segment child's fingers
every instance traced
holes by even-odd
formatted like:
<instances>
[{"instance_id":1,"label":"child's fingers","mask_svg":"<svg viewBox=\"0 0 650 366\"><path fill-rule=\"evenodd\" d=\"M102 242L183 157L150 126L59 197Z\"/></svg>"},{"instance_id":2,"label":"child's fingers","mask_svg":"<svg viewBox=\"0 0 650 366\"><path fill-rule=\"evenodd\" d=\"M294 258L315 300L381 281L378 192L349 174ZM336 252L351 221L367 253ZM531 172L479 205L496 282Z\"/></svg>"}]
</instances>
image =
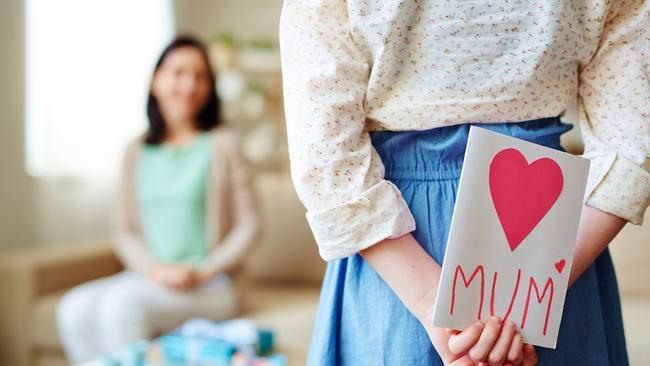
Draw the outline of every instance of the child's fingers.
<instances>
[{"instance_id":1,"label":"child's fingers","mask_svg":"<svg viewBox=\"0 0 650 366\"><path fill-rule=\"evenodd\" d=\"M492 349L489 353L487 360L490 365L501 365L505 360L508 354L512 340L515 334L515 325L510 319L504 323L498 338Z\"/></svg>"},{"instance_id":2,"label":"child's fingers","mask_svg":"<svg viewBox=\"0 0 650 366\"><path fill-rule=\"evenodd\" d=\"M498 338L501 330L501 320L497 317L492 316L487 322L477 342L469 351L469 355L475 362L485 361L494 344Z\"/></svg>"},{"instance_id":3,"label":"child's fingers","mask_svg":"<svg viewBox=\"0 0 650 366\"><path fill-rule=\"evenodd\" d=\"M470 347L474 345L479 338L483 329L484 329L484 325L480 322L476 322L469 327L463 331L456 335L451 335L448 342L448 346L450 351L454 354L458 354L466 352Z\"/></svg>"},{"instance_id":4,"label":"child's fingers","mask_svg":"<svg viewBox=\"0 0 650 366\"><path fill-rule=\"evenodd\" d=\"M536 364L538 360L536 353L533 346L528 344L526 345L525 345L523 350L524 356L523 365L526 366L531 366Z\"/></svg>"},{"instance_id":5,"label":"child's fingers","mask_svg":"<svg viewBox=\"0 0 650 366\"><path fill-rule=\"evenodd\" d=\"M514 336L508 353L507 360L515 365L518 365L522 363L524 355L523 354L523 342L521 334L518 331Z\"/></svg>"},{"instance_id":6,"label":"child's fingers","mask_svg":"<svg viewBox=\"0 0 650 366\"><path fill-rule=\"evenodd\" d=\"M460 331L454 329L446 328L445 329L446 333L450 335L455 335L460 333Z\"/></svg>"},{"instance_id":7,"label":"child's fingers","mask_svg":"<svg viewBox=\"0 0 650 366\"><path fill-rule=\"evenodd\" d=\"M465 355L461 357L448 364L448 366L476 366L477 364L466 355Z\"/></svg>"}]
</instances>

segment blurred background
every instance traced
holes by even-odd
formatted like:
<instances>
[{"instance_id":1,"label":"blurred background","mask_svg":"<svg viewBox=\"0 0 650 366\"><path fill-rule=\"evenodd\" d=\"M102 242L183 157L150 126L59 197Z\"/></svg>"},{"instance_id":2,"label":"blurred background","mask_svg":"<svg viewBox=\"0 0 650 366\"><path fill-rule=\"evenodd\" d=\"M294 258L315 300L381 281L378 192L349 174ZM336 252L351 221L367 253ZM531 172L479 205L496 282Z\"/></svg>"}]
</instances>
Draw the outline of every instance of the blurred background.
<instances>
[{"instance_id":1,"label":"blurred background","mask_svg":"<svg viewBox=\"0 0 650 366\"><path fill-rule=\"evenodd\" d=\"M275 332L277 350L288 355L290 365L304 363L324 268L290 179L283 117L281 75L277 33L281 4L280 0L105 0L2 0L0 7L0 215L0 365L67 365L57 334L54 317L59 298L66 290L85 281L119 272L121 267L111 250L110 225L120 161L127 143L145 130L147 123L145 104L154 64L163 48L178 34L194 35L206 43L217 78L217 92L221 99L225 124L241 134L243 151L256 171L255 189L259 197L264 236L246 260L246 307L241 317L251 318ZM634 365L650 358L650 273L645 265L650 261L650 224L643 227L628 225L612 246L623 301L628 347ZM570 152L579 153L582 145L576 128L564 136L563 144ZM563 118L568 122L576 122L573 109Z\"/></svg>"}]
</instances>

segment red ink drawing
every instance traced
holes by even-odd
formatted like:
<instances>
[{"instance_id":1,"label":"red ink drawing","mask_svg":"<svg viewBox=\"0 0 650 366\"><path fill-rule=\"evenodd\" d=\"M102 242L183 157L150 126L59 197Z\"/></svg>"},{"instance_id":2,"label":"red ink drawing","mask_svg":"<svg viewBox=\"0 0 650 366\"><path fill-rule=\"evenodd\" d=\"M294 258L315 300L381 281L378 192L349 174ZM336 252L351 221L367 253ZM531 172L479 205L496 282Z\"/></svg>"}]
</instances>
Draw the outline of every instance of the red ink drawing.
<instances>
[{"instance_id":1,"label":"red ink drawing","mask_svg":"<svg viewBox=\"0 0 650 366\"><path fill-rule=\"evenodd\" d=\"M519 269L517 275L515 286L512 294L510 303L506 312L503 318L504 323L508 318L512 310L513 305L518 291L521 275L521 269ZM495 295L496 283L498 272L495 272L493 276L491 295L490 302L490 315L493 316L495 315L494 305Z\"/></svg>"},{"instance_id":2,"label":"red ink drawing","mask_svg":"<svg viewBox=\"0 0 650 366\"><path fill-rule=\"evenodd\" d=\"M485 270L483 265L477 265L468 279L460 263L456 267L452 285L450 315L453 315L456 299L456 286L459 273L465 288L469 288L476 276L480 274L480 286L479 301L477 317L480 321L484 301L485 291ZM532 290L534 289L538 303L541 304L549 291L549 297L546 310L543 331L543 335L546 335L552 302L554 295L554 283L551 277L548 278L541 295L540 295L537 283L532 275L529 278L529 283L521 323L521 329L523 329L526 323ZM518 269L516 280L509 305L504 316L502 317L503 321L507 320L512 311L513 305L519 292L519 287L522 271ZM496 285L498 276L498 272L494 272L490 297L490 315L495 316L494 302L496 295Z\"/></svg>"},{"instance_id":3,"label":"red ink drawing","mask_svg":"<svg viewBox=\"0 0 650 366\"><path fill-rule=\"evenodd\" d=\"M468 288L476 275L480 272L481 278L480 296L480 300L477 317L480 321L484 299L484 294L485 280L484 269L482 265L478 265L468 280L467 279L464 272L462 268L459 263L456 268L453 280L450 312L453 316L454 307L455 303L456 287L456 283L459 272L460 272L465 287Z\"/></svg>"},{"instance_id":4,"label":"red ink drawing","mask_svg":"<svg viewBox=\"0 0 650 366\"><path fill-rule=\"evenodd\" d=\"M555 161L549 158L541 158L529 165L525 158L517 149L509 148L501 151L495 155L490 164L489 173L489 182L491 197L511 251L515 250L537 225L557 200L563 188L563 175L560 167Z\"/></svg>"},{"instance_id":5,"label":"red ink drawing","mask_svg":"<svg viewBox=\"0 0 650 366\"><path fill-rule=\"evenodd\" d=\"M564 268L566 263L565 259L561 259L561 260L555 263L555 267L558 272L559 273L561 274Z\"/></svg>"},{"instance_id":6,"label":"red ink drawing","mask_svg":"<svg viewBox=\"0 0 650 366\"><path fill-rule=\"evenodd\" d=\"M552 278L549 277L547 281L541 296L540 296L538 287L536 282L531 275L527 295L522 318L521 325L522 330L525 325L528 311L531 292L532 288L534 287L538 303L542 303L548 288L550 290L550 294L548 302L545 316L545 320L542 334L546 336L547 327L550 313L551 305L553 300L554 294L554 284Z\"/></svg>"}]
</instances>

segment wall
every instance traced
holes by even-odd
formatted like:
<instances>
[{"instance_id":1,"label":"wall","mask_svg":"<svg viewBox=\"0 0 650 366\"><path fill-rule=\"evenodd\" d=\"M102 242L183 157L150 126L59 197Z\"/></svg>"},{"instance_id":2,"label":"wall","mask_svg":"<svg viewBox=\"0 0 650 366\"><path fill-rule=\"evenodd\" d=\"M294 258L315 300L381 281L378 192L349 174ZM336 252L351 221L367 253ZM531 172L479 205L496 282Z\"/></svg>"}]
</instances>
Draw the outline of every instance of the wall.
<instances>
[{"instance_id":1,"label":"wall","mask_svg":"<svg viewBox=\"0 0 650 366\"><path fill-rule=\"evenodd\" d=\"M23 14L24 10L23 1L17 0L2 0L0 4L0 49L2 49L2 60L0 68L0 221L0 248L14 246L25 245L33 242L35 237L34 218L33 181L24 172L24 132L23 128L24 112L24 44Z\"/></svg>"},{"instance_id":2,"label":"wall","mask_svg":"<svg viewBox=\"0 0 650 366\"><path fill-rule=\"evenodd\" d=\"M282 4L282 0L250 0L246 1L228 0L175 0L176 25L179 32L189 32L207 40L219 32L233 32L238 38L247 39L254 37L261 37L277 42L278 36L279 16Z\"/></svg>"}]
</instances>

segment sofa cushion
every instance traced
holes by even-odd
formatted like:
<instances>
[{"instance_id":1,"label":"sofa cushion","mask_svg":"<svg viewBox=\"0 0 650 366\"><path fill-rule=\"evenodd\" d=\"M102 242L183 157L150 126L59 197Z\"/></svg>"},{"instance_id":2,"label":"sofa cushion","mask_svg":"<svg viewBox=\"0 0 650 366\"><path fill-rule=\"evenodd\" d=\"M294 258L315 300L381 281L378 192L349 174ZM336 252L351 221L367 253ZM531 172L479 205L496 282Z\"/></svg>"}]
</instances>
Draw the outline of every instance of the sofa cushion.
<instances>
[{"instance_id":1,"label":"sofa cushion","mask_svg":"<svg viewBox=\"0 0 650 366\"><path fill-rule=\"evenodd\" d=\"M57 292L51 294L39 297L33 304L31 325L30 329L31 333L31 344L41 349L60 349L61 347L56 326L56 308L64 292Z\"/></svg>"},{"instance_id":2,"label":"sofa cushion","mask_svg":"<svg viewBox=\"0 0 650 366\"><path fill-rule=\"evenodd\" d=\"M306 209L300 201L297 195L289 174L261 174L256 178L255 187L260 201L259 205L263 231L261 240L251 251L246 260L246 272L253 278L266 281L301 281L316 284L321 283L325 269L325 263L318 254L318 249L312 233L305 216Z\"/></svg>"}]
</instances>

